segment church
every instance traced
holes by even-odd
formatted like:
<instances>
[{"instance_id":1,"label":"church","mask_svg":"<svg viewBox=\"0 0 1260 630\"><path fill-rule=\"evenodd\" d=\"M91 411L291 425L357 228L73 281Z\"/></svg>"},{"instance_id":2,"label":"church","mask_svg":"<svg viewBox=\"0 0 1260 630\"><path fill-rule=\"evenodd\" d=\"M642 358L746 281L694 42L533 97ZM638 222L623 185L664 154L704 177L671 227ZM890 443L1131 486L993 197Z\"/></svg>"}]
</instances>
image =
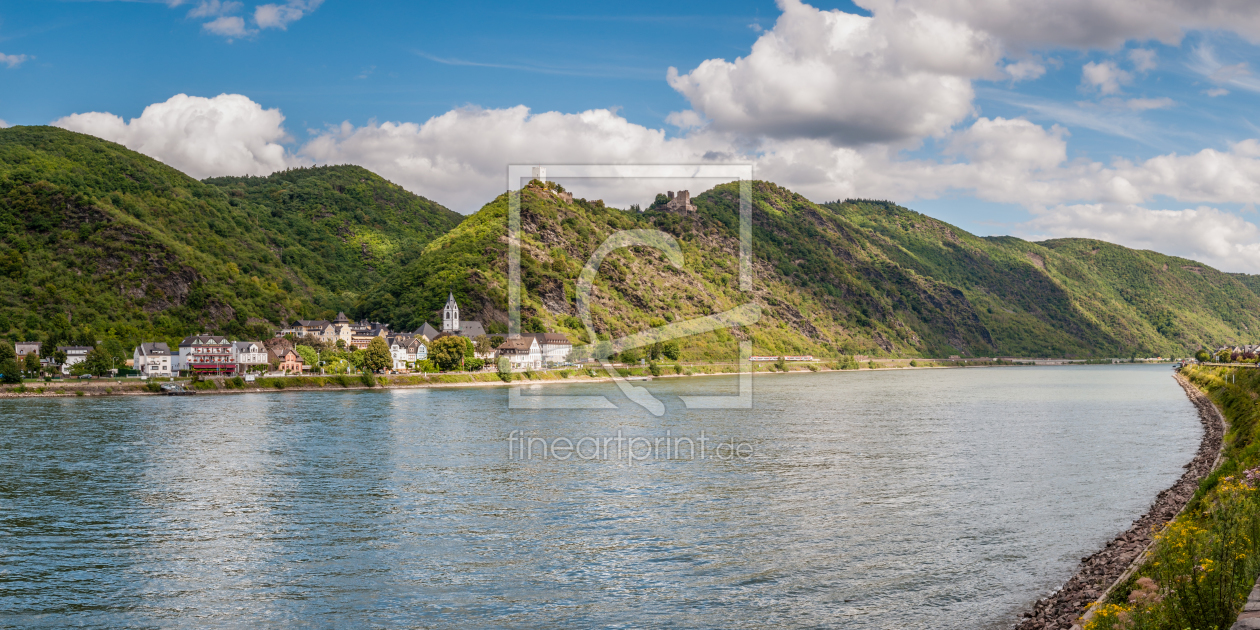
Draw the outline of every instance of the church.
<instances>
[{"instance_id":1,"label":"church","mask_svg":"<svg viewBox=\"0 0 1260 630\"><path fill-rule=\"evenodd\" d=\"M442 334L452 334L472 339L486 334L485 329L479 321L461 321L459 313L459 307L455 300L452 291L448 297L448 301L442 310Z\"/></svg>"}]
</instances>

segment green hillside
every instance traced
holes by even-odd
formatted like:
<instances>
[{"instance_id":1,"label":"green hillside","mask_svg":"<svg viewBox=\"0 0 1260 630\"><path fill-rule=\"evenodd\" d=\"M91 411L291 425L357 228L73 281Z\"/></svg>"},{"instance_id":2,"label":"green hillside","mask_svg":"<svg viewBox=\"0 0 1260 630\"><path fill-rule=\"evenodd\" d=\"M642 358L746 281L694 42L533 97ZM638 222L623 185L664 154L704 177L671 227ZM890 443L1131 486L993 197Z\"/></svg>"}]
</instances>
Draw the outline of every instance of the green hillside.
<instances>
[{"instance_id":1,"label":"green hillside","mask_svg":"<svg viewBox=\"0 0 1260 630\"><path fill-rule=\"evenodd\" d=\"M343 167L291 171L266 178L231 178L204 184L135 151L89 136L49 127L0 128L0 336L55 342L116 337L130 344L140 339L174 339L203 329L244 337L268 336L283 319L322 316L351 304L402 257L455 225L461 216L402 190L359 168Z\"/></svg>"},{"instance_id":2,"label":"green hillside","mask_svg":"<svg viewBox=\"0 0 1260 630\"><path fill-rule=\"evenodd\" d=\"M262 177L225 177L203 180L223 190L231 203L249 208L266 208L266 213L251 212L271 238L272 246L282 248L282 261L314 286L334 294L359 292L380 282L397 268L419 254L425 244L456 226L464 217L432 201L413 194L359 166L330 166L294 169Z\"/></svg>"},{"instance_id":3,"label":"green hillside","mask_svg":"<svg viewBox=\"0 0 1260 630\"><path fill-rule=\"evenodd\" d=\"M753 183L754 300L763 307L763 320L736 335L750 335L757 353L870 354L880 356L1118 356L1184 353L1205 344L1245 341L1260 324L1260 300L1243 280L1191 261L1089 240L1071 239L1033 243L1010 237L980 238L910 210L884 202L854 201L817 204L772 183ZM607 258L599 274L592 311L597 334L614 338L666 322L724 311L750 299L737 290L737 187L726 184L693 198L697 213L626 212L581 199L566 203L551 191L531 186L522 195L523 327L562 331L586 341L574 310L574 286L581 267L598 244L616 229L658 228L677 236L685 253L686 269L675 271L654 251L623 251ZM453 290L469 318L480 319L496 331L506 328L506 196L501 196L449 233L427 245L422 254L364 297L355 312L410 327L432 317ZM691 358L730 358L735 345L724 332L690 340Z\"/></svg>"},{"instance_id":4,"label":"green hillside","mask_svg":"<svg viewBox=\"0 0 1260 630\"><path fill-rule=\"evenodd\" d=\"M604 239L619 229L654 228L675 235L684 252L685 268L673 269L653 250L618 251L605 260L597 280L592 309L596 333L605 339L727 310L753 300L762 307L763 319L747 329L714 332L687 340L686 356L700 360L733 358L737 337L753 339L755 353L900 356L1118 356L1185 353L1206 344L1253 342L1260 329L1260 277L1222 273L1193 261L1079 238L1033 243L1010 237L978 237L892 203L858 200L817 204L770 182L753 183L754 291L738 291L738 194L735 185L719 186L694 198L696 213L674 214L652 204L647 212L628 212L583 199L564 201L554 185L528 187L522 196L524 329L566 331L576 340L589 341L574 308L576 279L589 256ZM0 129L0 337L64 342L115 337L129 344L142 339L174 339L201 329L245 338L268 336L285 319L329 317L339 310L410 329L435 318L449 291L456 293L466 319L481 319L493 333L507 330L506 233L507 196L501 196L467 219L356 166L297 169L262 177L227 177L198 181L143 155L93 137L47 127Z\"/></svg>"}]
</instances>

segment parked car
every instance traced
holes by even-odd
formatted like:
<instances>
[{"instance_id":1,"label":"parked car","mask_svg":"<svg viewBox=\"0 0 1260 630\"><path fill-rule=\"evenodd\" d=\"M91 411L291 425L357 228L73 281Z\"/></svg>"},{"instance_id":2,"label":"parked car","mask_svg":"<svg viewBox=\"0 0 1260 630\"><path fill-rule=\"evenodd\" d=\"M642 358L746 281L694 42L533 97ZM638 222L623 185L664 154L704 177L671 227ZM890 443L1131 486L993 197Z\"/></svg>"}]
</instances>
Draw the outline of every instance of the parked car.
<instances>
[{"instance_id":1,"label":"parked car","mask_svg":"<svg viewBox=\"0 0 1260 630\"><path fill-rule=\"evenodd\" d=\"M78 377L80 379L91 379L95 378L93 375L89 374L84 374Z\"/></svg>"}]
</instances>

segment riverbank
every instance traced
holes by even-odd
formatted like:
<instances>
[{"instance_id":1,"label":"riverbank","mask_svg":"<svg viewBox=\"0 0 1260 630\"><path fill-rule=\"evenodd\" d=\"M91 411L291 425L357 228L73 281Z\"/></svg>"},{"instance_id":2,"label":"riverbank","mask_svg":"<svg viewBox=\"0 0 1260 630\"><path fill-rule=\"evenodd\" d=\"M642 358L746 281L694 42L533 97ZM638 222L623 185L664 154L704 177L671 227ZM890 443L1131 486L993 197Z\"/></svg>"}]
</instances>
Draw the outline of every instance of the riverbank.
<instances>
[{"instance_id":1,"label":"riverbank","mask_svg":"<svg viewBox=\"0 0 1260 630\"><path fill-rule=\"evenodd\" d=\"M1202 479L1208 476L1220 461L1226 425L1221 413L1207 396L1179 373L1173 373L1175 378L1197 410L1204 434L1194 458L1185 467L1185 471L1175 484L1158 495L1147 512L1133 522L1131 527L1118 535L1097 552L1082 559L1077 573L1051 595L1036 602L1033 607L1016 626L1016 630L1069 630L1080 627L1079 621L1090 605L1106 597L1116 585L1124 582L1153 541L1153 535L1177 516L1194 496Z\"/></svg>"},{"instance_id":2,"label":"riverbank","mask_svg":"<svg viewBox=\"0 0 1260 630\"><path fill-rule=\"evenodd\" d=\"M594 377L584 368L517 372L510 383L502 381L495 372L449 373L426 375L382 375L373 377L373 385L368 385L356 375L261 377L252 383L228 378L210 378L194 386L187 378L177 380L200 394L232 394L274 391L307 391L479 387L498 387L523 384L606 383L612 380L599 368L593 369ZM158 379L149 381L106 379L63 379L51 382L35 382L0 388L0 398L131 396L166 395L157 389L157 384L169 381ZM785 366L787 373L847 371L937 369L1035 365L1030 358L1027 363L1002 360L887 359L879 362L867 360L854 369L841 369L837 363L824 361L790 363ZM739 365L731 364L660 365L660 375L652 375L647 367L619 368L619 372L629 377L672 378L731 375L738 374ZM782 373L769 364L754 364L756 376Z\"/></svg>"}]
</instances>

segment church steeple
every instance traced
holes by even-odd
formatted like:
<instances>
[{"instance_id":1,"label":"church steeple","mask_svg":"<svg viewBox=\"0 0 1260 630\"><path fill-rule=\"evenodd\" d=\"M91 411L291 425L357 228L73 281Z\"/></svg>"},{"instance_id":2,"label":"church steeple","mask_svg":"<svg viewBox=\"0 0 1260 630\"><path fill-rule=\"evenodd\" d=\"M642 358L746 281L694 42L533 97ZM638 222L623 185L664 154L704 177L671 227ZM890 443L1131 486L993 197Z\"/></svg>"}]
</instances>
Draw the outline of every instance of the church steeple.
<instances>
[{"instance_id":1,"label":"church steeple","mask_svg":"<svg viewBox=\"0 0 1260 630\"><path fill-rule=\"evenodd\" d=\"M458 332L460 329L459 308L453 296L453 292L449 292L448 301L443 309L443 317L442 332Z\"/></svg>"}]
</instances>

